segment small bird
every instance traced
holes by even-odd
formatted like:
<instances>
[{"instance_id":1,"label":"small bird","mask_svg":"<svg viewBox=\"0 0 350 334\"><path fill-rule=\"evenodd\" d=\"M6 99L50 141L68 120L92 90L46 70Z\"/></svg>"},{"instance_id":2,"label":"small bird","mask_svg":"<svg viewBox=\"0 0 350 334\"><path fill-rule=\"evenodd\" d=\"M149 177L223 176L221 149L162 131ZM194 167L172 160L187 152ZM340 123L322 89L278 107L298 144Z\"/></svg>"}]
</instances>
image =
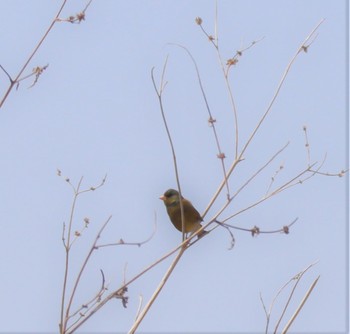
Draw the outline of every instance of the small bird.
<instances>
[{"instance_id":1,"label":"small bird","mask_svg":"<svg viewBox=\"0 0 350 334\"><path fill-rule=\"evenodd\" d=\"M164 203L166 207L168 215L171 221L177 230L182 231L182 225L181 212L179 192L173 189L168 189L160 198ZM188 200L182 197L182 202L184 214L184 221L185 233L191 232L193 233L202 227L201 223L203 220L200 214ZM203 230L198 234L198 239L209 232Z\"/></svg>"}]
</instances>

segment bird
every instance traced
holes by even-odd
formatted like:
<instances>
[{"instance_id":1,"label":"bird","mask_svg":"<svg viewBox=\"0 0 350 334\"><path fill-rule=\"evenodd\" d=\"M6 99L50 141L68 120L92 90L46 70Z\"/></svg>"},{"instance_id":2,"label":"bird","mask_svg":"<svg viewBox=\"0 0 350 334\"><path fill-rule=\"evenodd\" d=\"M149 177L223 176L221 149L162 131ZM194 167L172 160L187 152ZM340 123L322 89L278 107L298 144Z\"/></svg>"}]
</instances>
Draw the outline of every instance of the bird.
<instances>
[{"instance_id":1,"label":"bird","mask_svg":"<svg viewBox=\"0 0 350 334\"><path fill-rule=\"evenodd\" d=\"M182 223L180 201L180 196L178 191L174 189L168 189L163 195L159 197L164 203L166 207L167 212L172 223L177 230L182 231ZM184 221L185 233L189 233L193 234L202 227L201 223L203 220L199 213L194 207L190 201L186 199L181 196L182 200L183 209L184 215ZM198 238L200 238L209 232L203 230L198 234Z\"/></svg>"}]
</instances>

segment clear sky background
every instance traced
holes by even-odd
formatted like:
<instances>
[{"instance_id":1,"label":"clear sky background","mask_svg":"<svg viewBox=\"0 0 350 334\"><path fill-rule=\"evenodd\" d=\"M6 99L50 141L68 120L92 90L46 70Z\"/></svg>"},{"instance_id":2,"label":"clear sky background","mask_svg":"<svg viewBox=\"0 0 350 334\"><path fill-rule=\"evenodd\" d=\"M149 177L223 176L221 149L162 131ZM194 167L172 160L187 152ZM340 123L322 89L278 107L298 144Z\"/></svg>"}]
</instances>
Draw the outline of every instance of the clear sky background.
<instances>
[{"instance_id":1,"label":"clear sky background","mask_svg":"<svg viewBox=\"0 0 350 334\"><path fill-rule=\"evenodd\" d=\"M203 212L222 180L222 174L204 102L199 89L193 64L183 50L167 43L180 43L191 51L197 62L228 165L234 159L234 138L233 115L215 50L194 22L199 15L207 32L214 34L215 1L106 1L93 1L81 25L62 23L56 25L29 66L27 73L37 66L49 65L35 86L29 89L31 81L22 82L17 91L13 90L0 111L0 173L1 195L0 208L2 241L0 245L0 331L58 332L58 327L64 265L64 250L62 246L62 223L68 222L73 193L68 184L55 173L58 167L75 185L83 175L83 188L97 185L107 172L107 183L96 192L85 194L78 200L74 229L80 229L84 216L92 222L72 250L72 281L98 229L109 215L114 215L100 242L142 241L152 233L156 213L158 230L152 240L141 247L127 246L101 249L93 255L78 291L75 306L80 305L92 297L101 285L100 268L104 272L111 291L123 282L123 270L127 262L126 279L130 278L181 242L181 235L170 223L163 204L158 198L166 189L176 187L172 157L150 75L152 66L158 81L166 56L169 56L166 77L168 82L164 95L164 106L176 149L183 195L191 200L199 211ZM140 327L140 331L165 332L263 332L266 324L260 293L268 307L278 291L289 279L315 261L319 261L302 279L287 316L290 316L313 281L320 274L320 280L292 328L293 332L343 332L347 329L348 299L348 233L346 185L347 178L316 176L230 221L233 225L250 228L256 225L265 230L278 229L299 217L289 235L277 234L253 236L246 232L234 231L236 246L229 251L230 237L224 229L218 228L199 242L185 254ZM268 105L286 66L301 43L321 19L326 18L307 53L300 54L269 116L230 180L233 193L279 149L289 141L289 146L232 204L222 217L226 217L263 197L275 172L282 163L284 168L275 181L276 187L306 168L307 157L302 126L307 125L312 161L321 162L327 153L322 172L336 173L347 168L347 89L346 85L347 15L346 1L306 0L218 1L218 34L223 59L231 58L239 48L248 46L253 40L264 39L244 54L231 72L231 83L240 121L241 147ZM62 1L11 1L0 1L1 65L14 77L46 30ZM130 286L128 309L123 309L120 300L114 300L87 322L81 330L93 332L127 332L136 314L140 294L146 303L171 262L169 258ZM62 15L63 19L80 12L88 1L69 1ZM271 325L273 329L288 295L285 291L272 313ZM2 97L9 83L5 73L0 74L0 90ZM222 195L206 218L210 219L226 200Z\"/></svg>"}]
</instances>

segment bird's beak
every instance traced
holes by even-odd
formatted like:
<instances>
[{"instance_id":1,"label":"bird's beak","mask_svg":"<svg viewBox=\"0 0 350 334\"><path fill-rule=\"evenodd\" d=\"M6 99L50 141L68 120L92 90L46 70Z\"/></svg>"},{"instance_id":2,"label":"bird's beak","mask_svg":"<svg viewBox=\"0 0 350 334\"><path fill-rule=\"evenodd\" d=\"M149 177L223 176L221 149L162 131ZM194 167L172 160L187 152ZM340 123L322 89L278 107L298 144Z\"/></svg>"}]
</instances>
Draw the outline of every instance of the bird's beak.
<instances>
[{"instance_id":1,"label":"bird's beak","mask_svg":"<svg viewBox=\"0 0 350 334\"><path fill-rule=\"evenodd\" d=\"M163 195L158 198L163 201L165 200L165 196Z\"/></svg>"}]
</instances>

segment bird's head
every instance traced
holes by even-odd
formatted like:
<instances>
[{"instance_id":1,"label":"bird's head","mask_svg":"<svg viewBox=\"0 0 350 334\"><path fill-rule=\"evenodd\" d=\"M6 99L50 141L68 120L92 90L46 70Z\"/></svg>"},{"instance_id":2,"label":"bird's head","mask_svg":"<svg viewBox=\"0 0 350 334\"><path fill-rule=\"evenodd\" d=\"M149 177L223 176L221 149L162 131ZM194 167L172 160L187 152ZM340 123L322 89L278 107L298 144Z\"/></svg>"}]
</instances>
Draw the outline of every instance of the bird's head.
<instances>
[{"instance_id":1,"label":"bird's head","mask_svg":"<svg viewBox=\"0 0 350 334\"><path fill-rule=\"evenodd\" d=\"M159 197L164 203L167 206L175 205L179 203L179 193L177 190L173 189L168 189L163 195Z\"/></svg>"}]
</instances>

